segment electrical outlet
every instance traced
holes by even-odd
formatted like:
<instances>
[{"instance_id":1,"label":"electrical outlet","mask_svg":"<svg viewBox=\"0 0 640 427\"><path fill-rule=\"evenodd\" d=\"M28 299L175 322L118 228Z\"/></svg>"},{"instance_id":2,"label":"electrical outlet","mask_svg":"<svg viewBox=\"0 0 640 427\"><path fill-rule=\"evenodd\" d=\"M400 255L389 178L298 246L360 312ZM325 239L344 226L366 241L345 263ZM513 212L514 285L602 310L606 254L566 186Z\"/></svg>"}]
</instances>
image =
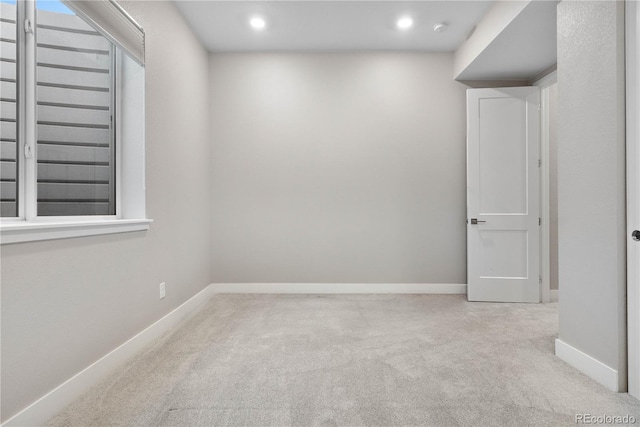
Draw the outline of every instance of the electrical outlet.
<instances>
[{"instance_id":1,"label":"electrical outlet","mask_svg":"<svg viewBox=\"0 0 640 427\"><path fill-rule=\"evenodd\" d=\"M161 282L159 286L159 293L160 299L161 299L165 298L166 294L166 284L165 282Z\"/></svg>"}]
</instances>

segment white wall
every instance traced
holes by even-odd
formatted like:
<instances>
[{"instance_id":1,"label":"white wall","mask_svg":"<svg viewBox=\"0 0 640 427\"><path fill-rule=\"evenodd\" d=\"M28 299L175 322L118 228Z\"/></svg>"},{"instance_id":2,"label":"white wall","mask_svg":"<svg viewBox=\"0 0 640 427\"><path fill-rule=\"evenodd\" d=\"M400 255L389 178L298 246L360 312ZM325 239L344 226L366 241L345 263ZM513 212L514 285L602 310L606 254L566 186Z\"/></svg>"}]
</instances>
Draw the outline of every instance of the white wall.
<instances>
[{"instance_id":1,"label":"white wall","mask_svg":"<svg viewBox=\"0 0 640 427\"><path fill-rule=\"evenodd\" d=\"M2 246L2 326L2 421L8 418L166 314L205 287L210 281L210 173L208 70L208 55L170 2L123 2L123 6L145 27L147 52L146 79L146 155L147 213L154 221L149 232L8 245ZM157 287L162 280L167 282L167 297L160 302Z\"/></svg>"},{"instance_id":2,"label":"white wall","mask_svg":"<svg viewBox=\"0 0 640 427\"><path fill-rule=\"evenodd\" d=\"M466 283L465 86L452 80L453 54L378 53L346 54L211 54L210 59L212 111L212 277L214 282L409 283Z\"/></svg>"},{"instance_id":3,"label":"white wall","mask_svg":"<svg viewBox=\"0 0 640 427\"><path fill-rule=\"evenodd\" d=\"M625 390L626 373L625 300L626 286L625 267L625 154L624 20L624 2L564 1L558 5L558 215L560 311L559 340L584 353L609 369L585 359L612 384L616 382L619 390Z\"/></svg>"}]
</instances>

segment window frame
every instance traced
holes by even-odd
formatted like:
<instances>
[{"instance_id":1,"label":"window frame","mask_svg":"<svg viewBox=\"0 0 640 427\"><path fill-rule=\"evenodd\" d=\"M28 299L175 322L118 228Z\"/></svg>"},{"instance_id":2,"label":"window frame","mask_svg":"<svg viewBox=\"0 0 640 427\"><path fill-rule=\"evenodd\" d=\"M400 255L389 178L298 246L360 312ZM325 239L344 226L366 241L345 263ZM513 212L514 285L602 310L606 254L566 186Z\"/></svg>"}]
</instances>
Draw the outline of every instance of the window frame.
<instances>
[{"instance_id":1,"label":"window frame","mask_svg":"<svg viewBox=\"0 0 640 427\"><path fill-rule=\"evenodd\" d=\"M126 141L129 143L136 144L141 158L136 162L127 162L129 168L142 168L142 183L123 182L124 176L140 176L136 171L123 171L125 163L122 162L123 141L122 126L122 109L123 51L114 45L113 101L114 139L113 147L115 152L112 157L116 163L111 177L115 182L115 215L37 216L37 163L36 152L37 142L36 133L37 129L36 32L36 0L16 1L16 81L17 87L16 100L17 118L16 122L17 142L16 176L17 182L16 196L17 210L17 217L0 217L0 244L5 244L34 241L130 232L147 230L152 220L146 218L145 212L144 181L144 129L141 141ZM127 211L135 213L134 217L124 217L122 192L129 186L142 184L142 197L136 197L138 206L127 206ZM29 32L24 31L28 21L33 29ZM144 90L141 91L142 103L144 109ZM128 196L127 201L132 204L132 198ZM30 149L32 154L26 157Z\"/></svg>"}]
</instances>

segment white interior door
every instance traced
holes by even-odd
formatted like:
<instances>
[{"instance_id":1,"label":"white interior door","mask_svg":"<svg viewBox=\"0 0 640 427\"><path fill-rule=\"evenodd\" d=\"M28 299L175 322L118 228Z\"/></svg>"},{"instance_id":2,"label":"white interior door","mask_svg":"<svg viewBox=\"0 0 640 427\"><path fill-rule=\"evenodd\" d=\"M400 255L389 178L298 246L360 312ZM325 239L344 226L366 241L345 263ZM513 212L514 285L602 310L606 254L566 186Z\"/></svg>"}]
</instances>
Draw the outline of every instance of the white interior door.
<instances>
[{"instance_id":1,"label":"white interior door","mask_svg":"<svg viewBox=\"0 0 640 427\"><path fill-rule=\"evenodd\" d=\"M640 20L640 5L635 1L628 0L626 4L627 58L627 194L627 208L628 212L627 221L627 252L628 284L627 288L628 320L628 393L640 400L640 169Z\"/></svg>"},{"instance_id":2,"label":"white interior door","mask_svg":"<svg viewBox=\"0 0 640 427\"><path fill-rule=\"evenodd\" d=\"M538 87L519 87L492 89L468 89L467 94L467 197L468 299L472 301L525 302L540 302L539 240L539 220L540 96Z\"/></svg>"}]
</instances>

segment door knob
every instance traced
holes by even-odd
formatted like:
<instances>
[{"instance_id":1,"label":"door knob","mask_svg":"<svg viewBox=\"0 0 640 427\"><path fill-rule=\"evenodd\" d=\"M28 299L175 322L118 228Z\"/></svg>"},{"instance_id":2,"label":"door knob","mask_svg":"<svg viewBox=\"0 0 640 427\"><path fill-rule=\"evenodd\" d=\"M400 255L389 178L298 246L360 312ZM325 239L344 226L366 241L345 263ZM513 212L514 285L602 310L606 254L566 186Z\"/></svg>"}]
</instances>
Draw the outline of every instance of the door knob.
<instances>
[{"instance_id":1,"label":"door knob","mask_svg":"<svg viewBox=\"0 0 640 427\"><path fill-rule=\"evenodd\" d=\"M640 241L640 230L634 230L631 234L632 239L635 241Z\"/></svg>"},{"instance_id":2,"label":"door knob","mask_svg":"<svg viewBox=\"0 0 640 427\"><path fill-rule=\"evenodd\" d=\"M479 220L475 218L471 218L471 220L470 221L472 225L475 225L480 223L484 223L487 222L483 220Z\"/></svg>"}]
</instances>

